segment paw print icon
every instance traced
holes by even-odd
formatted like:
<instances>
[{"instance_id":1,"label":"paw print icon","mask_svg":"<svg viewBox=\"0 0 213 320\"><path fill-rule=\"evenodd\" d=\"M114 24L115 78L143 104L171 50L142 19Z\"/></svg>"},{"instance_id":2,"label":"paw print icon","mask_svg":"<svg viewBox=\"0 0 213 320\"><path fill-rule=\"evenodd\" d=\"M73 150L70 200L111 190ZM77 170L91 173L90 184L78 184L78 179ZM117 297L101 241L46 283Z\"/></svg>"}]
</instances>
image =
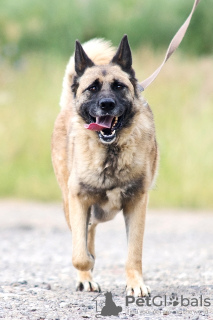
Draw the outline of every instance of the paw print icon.
<instances>
[{"instance_id":1,"label":"paw print icon","mask_svg":"<svg viewBox=\"0 0 213 320\"><path fill-rule=\"evenodd\" d=\"M179 304L178 297L174 295L173 294L170 298L170 301L168 303L169 305L176 306Z\"/></svg>"}]
</instances>

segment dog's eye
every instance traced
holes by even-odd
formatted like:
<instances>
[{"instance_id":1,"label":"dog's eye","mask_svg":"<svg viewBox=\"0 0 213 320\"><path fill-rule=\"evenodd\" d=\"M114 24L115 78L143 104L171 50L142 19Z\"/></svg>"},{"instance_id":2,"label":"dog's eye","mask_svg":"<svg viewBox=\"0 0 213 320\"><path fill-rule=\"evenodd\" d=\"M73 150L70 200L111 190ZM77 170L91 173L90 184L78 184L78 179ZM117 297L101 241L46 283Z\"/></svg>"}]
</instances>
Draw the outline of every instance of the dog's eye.
<instances>
[{"instance_id":1,"label":"dog's eye","mask_svg":"<svg viewBox=\"0 0 213 320\"><path fill-rule=\"evenodd\" d=\"M93 92L97 92L98 88L98 87L94 85L88 88L89 91L95 93Z\"/></svg>"},{"instance_id":2,"label":"dog's eye","mask_svg":"<svg viewBox=\"0 0 213 320\"><path fill-rule=\"evenodd\" d=\"M122 84L123 83L115 82L113 85L113 89L116 90L121 90L126 86Z\"/></svg>"}]
</instances>

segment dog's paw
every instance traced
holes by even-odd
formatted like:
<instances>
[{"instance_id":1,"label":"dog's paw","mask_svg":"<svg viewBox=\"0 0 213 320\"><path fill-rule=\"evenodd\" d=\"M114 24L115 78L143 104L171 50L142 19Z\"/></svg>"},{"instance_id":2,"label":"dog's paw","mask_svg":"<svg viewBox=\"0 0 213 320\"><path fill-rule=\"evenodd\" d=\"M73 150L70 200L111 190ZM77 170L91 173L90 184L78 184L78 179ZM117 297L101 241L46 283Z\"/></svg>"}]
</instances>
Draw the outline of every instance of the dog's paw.
<instances>
[{"instance_id":1,"label":"dog's paw","mask_svg":"<svg viewBox=\"0 0 213 320\"><path fill-rule=\"evenodd\" d=\"M132 286L127 286L126 289L126 295L129 296L139 297L150 296L151 291L149 286L147 286L143 283L141 283L137 286L131 287Z\"/></svg>"},{"instance_id":2,"label":"dog's paw","mask_svg":"<svg viewBox=\"0 0 213 320\"><path fill-rule=\"evenodd\" d=\"M85 281L83 282L78 282L76 286L76 291L80 291L93 292L101 292L101 288L100 288L99 284L93 281Z\"/></svg>"}]
</instances>

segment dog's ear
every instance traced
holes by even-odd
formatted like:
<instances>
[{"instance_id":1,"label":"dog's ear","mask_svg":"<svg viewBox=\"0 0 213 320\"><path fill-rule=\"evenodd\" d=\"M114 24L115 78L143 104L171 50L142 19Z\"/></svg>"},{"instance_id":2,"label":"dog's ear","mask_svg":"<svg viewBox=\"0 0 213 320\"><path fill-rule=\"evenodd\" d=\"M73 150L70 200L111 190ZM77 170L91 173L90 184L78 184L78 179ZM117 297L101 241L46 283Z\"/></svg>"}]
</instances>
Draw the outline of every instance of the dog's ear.
<instances>
[{"instance_id":1,"label":"dog's ear","mask_svg":"<svg viewBox=\"0 0 213 320\"><path fill-rule=\"evenodd\" d=\"M79 41L77 40L76 39L75 57L75 70L78 76L82 76L86 68L94 66L94 64L90 58L88 57Z\"/></svg>"},{"instance_id":2,"label":"dog's ear","mask_svg":"<svg viewBox=\"0 0 213 320\"><path fill-rule=\"evenodd\" d=\"M123 70L127 72L130 71L132 64L132 56L130 47L128 42L128 38L125 34L121 41L118 49L116 53L111 62L119 65Z\"/></svg>"}]
</instances>

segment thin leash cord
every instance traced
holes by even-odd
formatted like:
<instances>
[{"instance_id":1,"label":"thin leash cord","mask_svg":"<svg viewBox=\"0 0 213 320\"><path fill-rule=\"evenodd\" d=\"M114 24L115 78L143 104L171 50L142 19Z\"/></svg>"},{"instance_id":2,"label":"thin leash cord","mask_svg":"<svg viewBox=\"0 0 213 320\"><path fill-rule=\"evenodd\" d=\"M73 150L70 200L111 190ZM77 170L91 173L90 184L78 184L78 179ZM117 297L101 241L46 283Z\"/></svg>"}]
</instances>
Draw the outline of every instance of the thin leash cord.
<instances>
[{"instance_id":1,"label":"thin leash cord","mask_svg":"<svg viewBox=\"0 0 213 320\"><path fill-rule=\"evenodd\" d=\"M140 83L141 88L142 86L142 91L143 91L153 82L160 72L162 68L166 62L178 47L180 44L187 30L194 12L196 8L200 1L201 0L195 0L194 3L193 7L190 14L186 20L183 24L179 29L171 41L168 48L164 59L162 63L150 76Z\"/></svg>"}]
</instances>

